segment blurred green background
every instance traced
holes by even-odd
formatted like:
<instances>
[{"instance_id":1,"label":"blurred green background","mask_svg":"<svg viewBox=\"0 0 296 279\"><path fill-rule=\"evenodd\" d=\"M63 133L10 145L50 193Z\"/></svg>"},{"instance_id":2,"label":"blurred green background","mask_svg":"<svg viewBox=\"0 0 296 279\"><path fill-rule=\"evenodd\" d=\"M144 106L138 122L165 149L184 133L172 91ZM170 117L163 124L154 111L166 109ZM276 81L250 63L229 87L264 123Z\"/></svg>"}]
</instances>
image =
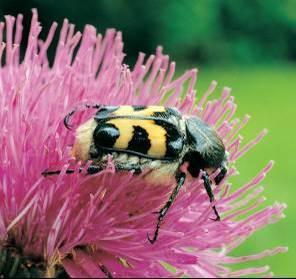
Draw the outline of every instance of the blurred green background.
<instances>
[{"instance_id":1,"label":"blurred green background","mask_svg":"<svg viewBox=\"0 0 296 279\"><path fill-rule=\"evenodd\" d=\"M244 131L245 142L266 127L270 132L267 137L237 163L241 175L232 182L237 186L251 179L271 158L276 161L275 167L263 183L266 188L265 194L268 199L265 205L277 201L286 202L289 206L286 212L287 218L257 233L236 251L236 255L253 253L279 245L289 246L289 253L262 260L260 264L270 264L276 276L296 276L294 264L296 257L295 243L296 203L294 199L296 192L294 188L296 143L295 120L296 86L296 0L149 0L145 1L125 0L110 1L106 0L73 1L67 0L30 0L24 1L0 0L0 15L23 13L25 26L24 31L28 32L31 15L30 8L37 7L43 27L46 31L54 20L61 24L65 16L81 30L86 23L95 25L99 32L104 32L106 28L113 27L122 31L127 55L126 63L133 64L139 51L149 54L153 53L157 45L161 44L172 59L177 61L177 68L179 72L188 67L199 67L198 93L202 93L213 79L218 80L220 89L224 86L230 86L238 104L238 117L248 113L253 117ZM52 55L55 48L51 48ZM257 261L254 265L260 265Z\"/></svg>"}]
</instances>

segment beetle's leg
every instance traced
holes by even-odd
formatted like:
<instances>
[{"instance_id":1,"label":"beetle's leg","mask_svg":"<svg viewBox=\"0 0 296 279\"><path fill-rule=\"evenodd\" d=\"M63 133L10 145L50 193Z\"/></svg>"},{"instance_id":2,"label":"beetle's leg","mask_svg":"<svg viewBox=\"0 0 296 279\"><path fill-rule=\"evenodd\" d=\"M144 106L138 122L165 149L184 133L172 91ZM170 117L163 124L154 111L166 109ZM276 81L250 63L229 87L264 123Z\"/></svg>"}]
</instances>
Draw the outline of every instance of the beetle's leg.
<instances>
[{"instance_id":1,"label":"beetle's leg","mask_svg":"<svg viewBox=\"0 0 296 279\"><path fill-rule=\"evenodd\" d=\"M204 182L204 186L210 199L210 202L213 202L215 200L214 195L211 188L211 184L208 174L205 172L202 176L202 178ZM215 221L220 221L220 217L218 212L215 206L212 207L216 216Z\"/></svg>"},{"instance_id":2,"label":"beetle's leg","mask_svg":"<svg viewBox=\"0 0 296 279\"><path fill-rule=\"evenodd\" d=\"M103 170L104 169L100 166L94 165L90 165L87 169L87 174L94 174L99 172ZM61 173L61 170L58 170L54 171L45 171L41 173L44 177L51 175L57 175ZM76 171L72 170L66 170L66 174L72 174ZM79 168L79 173L83 171L83 168Z\"/></svg>"},{"instance_id":3,"label":"beetle's leg","mask_svg":"<svg viewBox=\"0 0 296 279\"><path fill-rule=\"evenodd\" d=\"M44 171L40 174L46 177L52 175L57 175L61 173L61 170L58 170L54 171ZM66 170L66 174L73 174L74 172L74 170Z\"/></svg>"},{"instance_id":4,"label":"beetle's leg","mask_svg":"<svg viewBox=\"0 0 296 279\"><path fill-rule=\"evenodd\" d=\"M181 172L176 175L177 185L174 189L169 199L165 205L158 213L159 213L158 220L154 234L153 238L151 240L149 236L150 235L147 235L149 242L152 244L157 240L160 227L161 223L163 220L166 214L176 197L180 189L183 185L185 181L186 175L184 172Z\"/></svg>"},{"instance_id":5,"label":"beetle's leg","mask_svg":"<svg viewBox=\"0 0 296 279\"><path fill-rule=\"evenodd\" d=\"M95 174L103 170L104 168L102 166L94 165L90 165L87 169L87 174Z\"/></svg>"},{"instance_id":6,"label":"beetle's leg","mask_svg":"<svg viewBox=\"0 0 296 279\"><path fill-rule=\"evenodd\" d=\"M128 167L123 165L118 165L120 164L116 165L116 171L133 171L135 175L138 175L142 173L142 168L136 165L132 165ZM97 165L90 165L87 170L87 174L95 174L103 170L104 168L104 167ZM61 170L58 170L54 171L45 171L41 173L44 177L51 175L57 175L61 173ZM66 170L66 174L72 174L76 171L72 170ZM83 168L81 168L80 167L79 172L82 172Z\"/></svg>"},{"instance_id":7,"label":"beetle's leg","mask_svg":"<svg viewBox=\"0 0 296 279\"><path fill-rule=\"evenodd\" d=\"M107 268L105 265L101 264L99 264L99 267L102 272L106 275L106 278L113 278L112 274L111 273Z\"/></svg>"},{"instance_id":8,"label":"beetle's leg","mask_svg":"<svg viewBox=\"0 0 296 279\"><path fill-rule=\"evenodd\" d=\"M66 128L70 130L71 128L71 124L69 123L72 116L79 110L82 110L79 108L77 108L73 110L64 117L64 124ZM98 109L102 106L98 104L90 105L92 104L84 104L83 107L83 109L90 109L88 108Z\"/></svg>"},{"instance_id":9,"label":"beetle's leg","mask_svg":"<svg viewBox=\"0 0 296 279\"><path fill-rule=\"evenodd\" d=\"M132 172L136 175L138 175L142 173L142 168L137 165L131 165L127 166L122 164L116 164L116 171L134 171Z\"/></svg>"}]
</instances>

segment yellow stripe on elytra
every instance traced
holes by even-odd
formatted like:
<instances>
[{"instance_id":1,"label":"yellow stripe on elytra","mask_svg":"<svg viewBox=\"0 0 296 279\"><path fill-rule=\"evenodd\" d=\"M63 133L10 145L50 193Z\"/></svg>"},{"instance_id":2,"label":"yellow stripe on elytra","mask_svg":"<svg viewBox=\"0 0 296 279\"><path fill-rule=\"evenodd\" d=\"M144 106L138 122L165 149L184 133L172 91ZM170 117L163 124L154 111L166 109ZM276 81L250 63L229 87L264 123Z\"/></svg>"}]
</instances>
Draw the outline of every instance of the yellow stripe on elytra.
<instances>
[{"instance_id":1,"label":"yellow stripe on elytra","mask_svg":"<svg viewBox=\"0 0 296 279\"><path fill-rule=\"evenodd\" d=\"M117 110L112 113L114 115L123 116L127 115L134 116L151 116L153 113L158 112L165 112L165 107L161 106L148 106L144 109L138 111L134 111L134 108L131 106L120 106Z\"/></svg>"},{"instance_id":2,"label":"yellow stripe on elytra","mask_svg":"<svg viewBox=\"0 0 296 279\"><path fill-rule=\"evenodd\" d=\"M114 145L114 148L123 149L127 149L128 145L132 138L134 129L133 126L139 126L143 128L148 134L148 138L150 141L151 146L148 151L147 155L158 158L164 157L166 153L166 130L160 126L155 124L153 120L129 119L120 118L118 119L112 119L106 122L115 125L119 131L120 135L117 139Z\"/></svg>"},{"instance_id":3,"label":"yellow stripe on elytra","mask_svg":"<svg viewBox=\"0 0 296 279\"><path fill-rule=\"evenodd\" d=\"M122 149L127 149L128 145L131 140L133 136L133 132L134 130L132 124L134 121L135 120L131 121L130 119L124 119L121 118L117 119L112 119L106 122L107 123L114 124L119 131L119 136L116 141L113 147L115 148Z\"/></svg>"}]
</instances>

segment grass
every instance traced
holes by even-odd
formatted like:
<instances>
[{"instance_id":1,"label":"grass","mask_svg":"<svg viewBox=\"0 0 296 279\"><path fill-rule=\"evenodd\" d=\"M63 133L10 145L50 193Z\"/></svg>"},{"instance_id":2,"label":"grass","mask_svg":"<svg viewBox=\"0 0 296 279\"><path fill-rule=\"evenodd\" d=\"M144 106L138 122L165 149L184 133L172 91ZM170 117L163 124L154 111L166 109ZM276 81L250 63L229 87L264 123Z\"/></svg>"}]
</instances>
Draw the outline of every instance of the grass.
<instances>
[{"instance_id":1,"label":"grass","mask_svg":"<svg viewBox=\"0 0 296 279\"><path fill-rule=\"evenodd\" d=\"M251 179L270 159L275 160L276 164L262 184L266 188L264 194L267 199L265 206L277 201L288 203L288 207L285 212L287 217L278 223L274 224L255 234L235 251L234 255L247 255L280 245L289 247L289 252L265 259L255 263L254 266L261 264L270 266L275 275L291 277L296 276L294 264L296 257L295 225L296 221L296 205L295 198L296 194L295 177L296 133L295 127L296 115L295 107L296 103L296 65L269 65L267 66L249 66L245 68L240 67L210 68L205 67L200 69L197 89L200 94L205 91L211 80L216 79L219 84L219 91L224 85L232 88L238 107L237 116L241 117L247 114L251 115L251 120L242 133L246 141L255 137L264 127L268 129L269 133L260 144L239 160L237 166L241 175L232 181L235 186L239 186Z\"/></svg>"}]
</instances>

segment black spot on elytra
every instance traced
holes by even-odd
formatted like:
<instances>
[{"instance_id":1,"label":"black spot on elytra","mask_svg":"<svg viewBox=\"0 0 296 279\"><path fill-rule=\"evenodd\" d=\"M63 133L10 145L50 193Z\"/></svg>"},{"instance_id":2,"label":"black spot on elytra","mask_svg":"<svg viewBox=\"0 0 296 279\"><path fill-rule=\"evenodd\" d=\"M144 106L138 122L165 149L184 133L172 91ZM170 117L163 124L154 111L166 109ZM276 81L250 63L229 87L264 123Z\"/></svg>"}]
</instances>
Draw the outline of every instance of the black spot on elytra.
<instances>
[{"instance_id":1,"label":"black spot on elytra","mask_svg":"<svg viewBox=\"0 0 296 279\"><path fill-rule=\"evenodd\" d=\"M133 126L134 131L133 132L133 136L128 145L128 150L135 151L143 154L147 154L149 149L150 149L151 145L150 141L148 137L148 134L146 130L139 126Z\"/></svg>"},{"instance_id":2,"label":"black spot on elytra","mask_svg":"<svg viewBox=\"0 0 296 279\"><path fill-rule=\"evenodd\" d=\"M180 132L177 127L173 124L165 121L159 120L155 120L155 124L164 128L166 132L166 152L165 157L174 159L179 157L179 156L183 149L184 144L184 140Z\"/></svg>"},{"instance_id":3,"label":"black spot on elytra","mask_svg":"<svg viewBox=\"0 0 296 279\"><path fill-rule=\"evenodd\" d=\"M120 133L116 126L112 124L108 123L98 124L95 130L93 135L94 139L94 144L95 142L96 147L103 147L112 148L114 145L117 139L120 135Z\"/></svg>"}]
</instances>

